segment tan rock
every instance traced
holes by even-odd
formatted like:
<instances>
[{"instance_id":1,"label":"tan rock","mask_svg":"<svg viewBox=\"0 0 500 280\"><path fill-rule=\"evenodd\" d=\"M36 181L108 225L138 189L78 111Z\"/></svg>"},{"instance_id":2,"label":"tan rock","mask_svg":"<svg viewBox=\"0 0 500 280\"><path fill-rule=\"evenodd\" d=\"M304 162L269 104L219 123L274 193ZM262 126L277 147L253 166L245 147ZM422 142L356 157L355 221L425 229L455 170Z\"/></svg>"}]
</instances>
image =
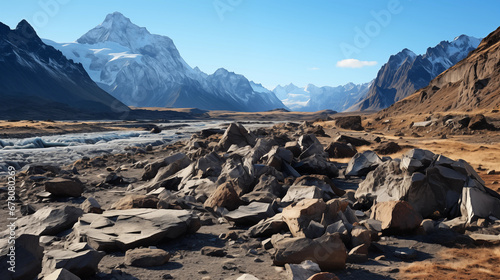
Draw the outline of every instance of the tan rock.
<instances>
[{"instance_id":1,"label":"tan rock","mask_svg":"<svg viewBox=\"0 0 500 280\"><path fill-rule=\"evenodd\" d=\"M294 237L305 237L304 231L309 225L312 220L317 221L321 221L322 216L326 209L326 203L321 199L305 199L298 202L292 204L283 209L282 216L283 214L283 219L287 224L291 232Z\"/></svg>"},{"instance_id":2,"label":"tan rock","mask_svg":"<svg viewBox=\"0 0 500 280\"><path fill-rule=\"evenodd\" d=\"M368 247L370 246L371 242L371 235L370 231L363 226L354 226L351 232L352 238L351 236L351 241L352 247L356 247L361 245L365 245L364 247L358 248L358 252L356 253L363 254L368 254Z\"/></svg>"},{"instance_id":3,"label":"tan rock","mask_svg":"<svg viewBox=\"0 0 500 280\"><path fill-rule=\"evenodd\" d=\"M126 250L125 259L125 264L138 267L149 267L160 266L168 262L171 256L171 254L165 250L159 249L139 248L134 249Z\"/></svg>"},{"instance_id":4,"label":"tan rock","mask_svg":"<svg viewBox=\"0 0 500 280\"><path fill-rule=\"evenodd\" d=\"M111 209L120 210L132 209L137 208L151 208L156 209L157 207L158 201L159 201L157 197L153 196L143 195L128 195L115 202L111 207Z\"/></svg>"},{"instance_id":5,"label":"tan rock","mask_svg":"<svg viewBox=\"0 0 500 280\"><path fill-rule=\"evenodd\" d=\"M223 207L229 210L234 210L238 208L242 203L235 189L235 185L231 180L218 186L216 190L212 193L204 203L204 207L208 208Z\"/></svg>"},{"instance_id":6,"label":"tan rock","mask_svg":"<svg viewBox=\"0 0 500 280\"><path fill-rule=\"evenodd\" d=\"M372 211L371 218L378 220L382 222L382 230L387 232L388 231L392 233L405 233L410 232L418 228L423 220L421 215L413 209L413 208L408 202L402 201L388 201L379 203L373 206Z\"/></svg>"},{"instance_id":7,"label":"tan rock","mask_svg":"<svg viewBox=\"0 0 500 280\"><path fill-rule=\"evenodd\" d=\"M273 243L276 250L275 254L273 256L273 261L275 265L284 265L288 263L298 264L306 260L310 260L318 264L322 270L328 270L341 269L345 268L345 264L347 256L346 248L338 233L331 234L327 233L317 239L311 239L303 237L283 238Z\"/></svg>"}]
</instances>

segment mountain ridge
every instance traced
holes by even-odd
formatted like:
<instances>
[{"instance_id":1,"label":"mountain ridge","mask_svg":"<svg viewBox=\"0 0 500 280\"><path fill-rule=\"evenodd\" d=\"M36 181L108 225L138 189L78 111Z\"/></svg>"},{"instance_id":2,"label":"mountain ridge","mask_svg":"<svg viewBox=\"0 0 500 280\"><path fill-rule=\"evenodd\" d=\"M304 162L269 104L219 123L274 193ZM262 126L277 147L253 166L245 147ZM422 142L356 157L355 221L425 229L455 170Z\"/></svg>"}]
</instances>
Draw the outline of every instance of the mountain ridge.
<instances>
[{"instance_id":1,"label":"mountain ridge","mask_svg":"<svg viewBox=\"0 0 500 280\"><path fill-rule=\"evenodd\" d=\"M445 40L433 47L427 48L426 53L421 55L417 55L408 49L404 49L400 52L390 57L387 63L382 66L377 75L366 97L362 100L346 111L371 110L379 110L385 108L402 99L412 94L417 90L427 85L431 80L444 71L466 57L469 52L473 50L479 45L480 39L465 35L460 35L450 42Z\"/></svg>"},{"instance_id":2,"label":"mountain ridge","mask_svg":"<svg viewBox=\"0 0 500 280\"><path fill-rule=\"evenodd\" d=\"M149 33L146 28L138 26L119 12L115 12L106 16L105 20L99 25L82 35L75 43L58 43L48 40L44 41L60 50L69 58L81 63L95 82L102 88L118 99L130 106L141 107L197 107L201 109L216 110L251 111L265 111L285 107L274 95L271 91L255 92L250 85L250 81L243 76L227 71L223 78L216 72L210 75L204 73L198 68L192 68L184 61L172 40L168 37ZM231 82L235 80L239 80L239 85Z\"/></svg>"},{"instance_id":3,"label":"mountain ridge","mask_svg":"<svg viewBox=\"0 0 500 280\"><path fill-rule=\"evenodd\" d=\"M90 78L82 65L69 60L59 51L54 48L43 43L33 28L26 20L21 20L14 30L0 22L0 93L3 99L0 108L3 118L28 118L32 119L47 118L82 118L99 116L105 118L114 118L128 112L129 108L98 87Z\"/></svg>"}]
</instances>

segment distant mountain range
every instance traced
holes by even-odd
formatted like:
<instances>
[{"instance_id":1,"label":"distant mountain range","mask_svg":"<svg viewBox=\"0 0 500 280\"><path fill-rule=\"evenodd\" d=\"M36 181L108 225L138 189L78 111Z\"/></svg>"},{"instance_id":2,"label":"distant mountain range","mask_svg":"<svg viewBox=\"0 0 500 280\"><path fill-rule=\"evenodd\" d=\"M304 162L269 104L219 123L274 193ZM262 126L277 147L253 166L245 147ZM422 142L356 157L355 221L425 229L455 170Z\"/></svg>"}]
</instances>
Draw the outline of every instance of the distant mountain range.
<instances>
[{"instance_id":1,"label":"distant mountain range","mask_svg":"<svg viewBox=\"0 0 500 280\"><path fill-rule=\"evenodd\" d=\"M417 90L426 86L431 80L444 71L466 57L469 52L473 50L479 45L480 39L462 35L449 42L444 40L434 47L428 49L424 55L417 55L412 51L405 49L389 58L388 62L382 66L373 82L358 85L351 83L342 86L332 87L317 87L311 84L304 87L298 87L292 84L285 86L278 85L273 91L280 100L292 110L301 111L314 111L326 109L331 109L337 111L350 111L379 110L385 108L402 99L412 94Z\"/></svg>"},{"instance_id":2,"label":"distant mountain range","mask_svg":"<svg viewBox=\"0 0 500 280\"><path fill-rule=\"evenodd\" d=\"M444 41L432 48L428 48L424 55L417 55L406 48L397 54L390 57L388 61L379 71L365 98L347 110L349 111L370 110L379 110L385 108L402 99L412 94L417 90L427 86L429 82L441 73L463 59L480 44L480 39L463 35L455 38L452 42Z\"/></svg>"},{"instance_id":3,"label":"distant mountain range","mask_svg":"<svg viewBox=\"0 0 500 280\"><path fill-rule=\"evenodd\" d=\"M137 26L120 13L116 12L107 16L102 24L89 31L73 43L56 43L49 40L44 41L60 50L69 58L82 64L94 81L103 89L129 106L146 107L196 107L201 109L218 110L251 111L264 111L285 107L281 101L270 91L257 84L249 81L242 75L236 74L221 68L211 75L204 73L197 68L192 68L183 60L173 42L169 37L151 34L146 28Z\"/></svg>"},{"instance_id":4,"label":"distant mountain range","mask_svg":"<svg viewBox=\"0 0 500 280\"><path fill-rule=\"evenodd\" d=\"M278 85L273 91L280 100L289 108L296 111L312 112L329 109L339 112L347 110L349 108L366 96L371 83L359 84L348 83L346 85L334 87L328 86L318 87L312 84L309 84L305 87L298 87L293 84L282 86Z\"/></svg>"},{"instance_id":5,"label":"distant mountain range","mask_svg":"<svg viewBox=\"0 0 500 280\"><path fill-rule=\"evenodd\" d=\"M379 71L375 80L364 84L348 84L334 87L326 86L320 87L310 84L304 87L298 87L292 84L277 87L271 91L243 76L222 68L209 75L196 68L191 68L180 55L172 40L165 36L150 34L146 28L137 26L119 12L107 15L103 23L88 32L72 43L58 43L48 40L41 40L30 25L24 20L13 30L0 23L0 94L3 100L0 104L0 112L3 118L41 118L49 116L53 118L115 118L121 114L130 112L127 106L144 107L161 107L196 108L212 110L255 111L265 111L280 108L302 111L317 111L329 109L336 111L377 110L385 108L427 86L431 80L447 69L458 63L479 45L480 40L463 34L451 42L443 41L433 48L428 48L425 54L418 56L407 48L389 58ZM487 86L489 82L482 79L476 87ZM443 88L443 84L435 83L437 88ZM466 102L463 96L457 104ZM435 92L435 88L424 93ZM471 90L463 88L465 93Z\"/></svg>"},{"instance_id":6,"label":"distant mountain range","mask_svg":"<svg viewBox=\"0 0 500 280\"><path fill-rule=\"evenodd\" d=\"M394 115L409 114L441 112L449 111L472 112L489 112L500 109L500 27L481 41L478 47L465 58L433 79L430 83L410 96L397 102L388 108L378 113L382 117L386 117Z\"/></svg>"},{"instance_id":7,"label":"distant mountain range","mask_svg":"<svg viewBox=\"0 0 500 280\"><path fill-rule=\"evenodd\" d=\"M97 86L91 79L83 67L69 60L59 51L43 43L34 30L24 19L13 30L0 22L0 118L5 119L43 119L47 118L64 119L90 118L94 119L107 118L117 118L129 112L129 108Z\"/></svg>"}]
</instances>

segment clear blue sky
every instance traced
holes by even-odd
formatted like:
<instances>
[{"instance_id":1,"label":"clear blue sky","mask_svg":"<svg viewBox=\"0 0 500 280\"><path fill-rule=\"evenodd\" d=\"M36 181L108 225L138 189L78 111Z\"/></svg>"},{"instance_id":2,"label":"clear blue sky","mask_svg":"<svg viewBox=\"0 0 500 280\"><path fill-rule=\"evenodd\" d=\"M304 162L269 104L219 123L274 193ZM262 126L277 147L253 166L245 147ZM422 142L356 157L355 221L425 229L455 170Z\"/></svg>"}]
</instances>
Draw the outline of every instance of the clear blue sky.
<instances>
[{"instance_id":1,"label":"clear blue sky","mask_svg":"<svg viewBox=\"0 0 500 280\"><path fill-rule=\"evenodd\" d=\"M71 42L103 21L108 12L120 11L137 25L146 27L152 33L166 35L172 38L183 57L192 67L197 66L208 74L220 67L239 73L271 89L278 84L293 83L300 86L312 83L318 86L367 82L374 78L379 68L387 61L388 57L407 47L419 54L443 40L452 40L456 36L463 34L479 37L485 36L500 26L500 1L424 0L347 0L343 1L249 0L155 0L130 1L126 0L32 0L4 1L0 5L0 21L12 27L24 18L34 26L40 37L60 42ZM357 59L354 64L367 65L360 68L343 68L337 66L337 62L345 59ZM355 42L357 30L362 30L369 40ZM377 21L375 14L390 14L390 20ZM49 2L49 10L41 4ZM347 46L348 51L341 50Z\"/></svg>"}]
</instances>

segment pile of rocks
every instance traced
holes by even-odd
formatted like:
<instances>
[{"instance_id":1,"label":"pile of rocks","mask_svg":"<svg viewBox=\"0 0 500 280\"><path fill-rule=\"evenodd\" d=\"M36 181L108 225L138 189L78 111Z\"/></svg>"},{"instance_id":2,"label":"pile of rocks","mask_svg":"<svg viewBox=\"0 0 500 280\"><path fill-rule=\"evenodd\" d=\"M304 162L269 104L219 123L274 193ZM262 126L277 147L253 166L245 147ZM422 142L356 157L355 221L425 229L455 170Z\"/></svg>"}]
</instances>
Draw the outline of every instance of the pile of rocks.
<instances>
[{"instance_id":1,"label":"pile of rocks","mask_svg":"<svg viewBox=\"0 0 500 280\"><path fill-rule=\"evenodd\" d=\"M243 240L258 242L272 257L274 265L285 266L289 279L337 279L333 274L322 272L343 269L347 263L365 262L376 246L372 243L385 235L427 233L442 229L464 231L469 225L494 224L500 219L500 196L487 188L472 167L463 160L455 161L428 151L417 149L411 150L400 159L382 158L373 151L357 153L355 147L370 144L362 139L340 136L326 150L315 135L322 135L320 127L307 124L280 124L266 130L247 131L241 124L231 123L226 130L203 130L182 144L174 147L169 155L157 161L132 162L132 166L143 173L127 188L128 194L118 199L104 210L93 196L81 201L80 208L72 206L45 207L18 220L18 242L24 245L19 250L26 262L12 279L31 279L38 276L48 279L76 279L88 277L98 272L98 264L105 255L117 251L125 252L125 265L142 267L163 265L169 261L171 253L150 246L198 232L201 226L217 223L228 223L244 230ZM86 185L79 180L77 171L73 170L55 178L39 179L50 196L65 197L77 197L86 192ZM334 180L339 174L338 166L328 158L352 155L344 173L345 177L364 177L356 191L339 189ZM103 177L102 187L108 185L127 185L127 179L120 177L115 169ZM216 247L205 247L201 251L202 255L220 257L226 256L226 251ZM479 241L494 243L500 239L476 233L470 236ZM84 159L75 165L95 166L103 163L101 159ZM5 244L1 244L0 267L5 266L8 257ZM0 243L6 243L9 232L4 231ZM53 244L45 252L39 244ZM296 130L314 132L295 136ZM246 274L237 279L257 279ZM228 234L225 239L239 239ZM63 170L53 170L60 174Z\"/></svg>"}]
</instances>

